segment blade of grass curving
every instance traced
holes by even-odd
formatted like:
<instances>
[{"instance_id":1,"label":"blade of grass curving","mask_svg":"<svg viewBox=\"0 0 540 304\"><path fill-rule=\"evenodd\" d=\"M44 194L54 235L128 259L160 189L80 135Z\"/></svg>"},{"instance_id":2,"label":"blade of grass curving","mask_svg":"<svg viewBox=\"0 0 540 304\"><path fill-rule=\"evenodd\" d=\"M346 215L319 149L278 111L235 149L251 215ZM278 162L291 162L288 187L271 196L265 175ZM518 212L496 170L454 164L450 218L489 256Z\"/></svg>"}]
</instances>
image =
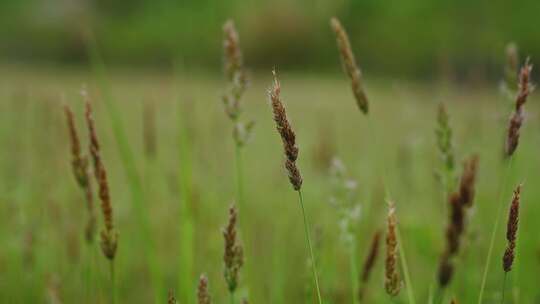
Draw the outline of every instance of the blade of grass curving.
<instances>
[{"instance_id":1,"label":"blade of grass curving","mask_svg":"<svg viewBox=\"0 0 540 304\"><path fill-rule=\"evenodd\" d=\"M87 45L92 69L98 85L102 92L106 110L110 120L114 136L125 172L127 179L137 220L141 228L141 239L142 247L147 258L147 263L150 268L152 285L154 285L154 298L156 303L164 302L162 294L166 294L161 289L161 276L157 259L155 255L155 248L151 234L150 223L147 211L144 204L144 199L141 181L136 166L134 157L124 128L122 124L121 116L119 110L116 108L110 84L107 78L105 65L100 55L97 43L94 37L90 34L87 41Z\"/></svg>"}]
</instances>

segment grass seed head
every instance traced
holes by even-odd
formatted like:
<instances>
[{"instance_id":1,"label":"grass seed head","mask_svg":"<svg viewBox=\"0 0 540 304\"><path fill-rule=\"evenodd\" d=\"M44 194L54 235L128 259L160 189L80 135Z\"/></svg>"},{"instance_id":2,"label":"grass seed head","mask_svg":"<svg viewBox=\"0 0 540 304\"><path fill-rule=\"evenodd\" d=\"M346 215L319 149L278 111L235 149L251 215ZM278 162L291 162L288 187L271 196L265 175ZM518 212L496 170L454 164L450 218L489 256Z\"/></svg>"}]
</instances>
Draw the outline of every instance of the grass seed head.
<instances>
[{"instance_id":1,"label":"grass seed head","mask_svg":"<svg viewBox=\"0 0 540 304\"><path fill-rule=\"evenodd\" d=\"M64 110L66 118L71 146L72 162L72 168L76 180L79 186L84 192L86 201L86 205L88 212L88 218L85 230L85 238L88 243L92 243L94 238L96 227L96 218L94 209L93 194L92 188L89 176L89 166L87 157L81 155L80 143L74 120L74 115L71 109L68 105L64 105Z\"/></svg>"},{"instance_id":2,"label":"grass seed head","mask_svg":"<svg viewBox=\"0 0 540 304\"><path fill-rule=\"evenodd\" d=\"M229 209L229 217L227 226L223 229L224 243L224 276L230 292L234 292L238 286L239 274L239 269L243 266L244 260L243 249L238 239L237 226L237 218L238 214L236 209L233 204Z\"/></svg>"},{"instance_id":3,"label":"grass seed head","mask_svg":"<svg viewBox=\"0 0 540 304\"><path fill-rule=\"evenodd\" d=\"M368 113L369 106L368 99L363 86L362 74L357 65L350 43L348 36L345 30L338 19L334 17L330 20L330 24L336 36L337 45L339 49L344 70L350 79L353 93L356 101L359 108L364 114Z\"/></svg>"},{"instance_id":4,"label":"grass seed head","mask_svg":"<svg viewBox=\"0 0 540 304\"><path fill-rule=\"evenodd\" d=\"M449 124L449 117L448 112L446 106L442 103L440 103L438 108L437 121L437 127L435 132L437 139L437 145L446 170L451 173L453 170L455 165L453 149L452 144L452 130Z\"/></svg>"},{"instance_id":5,"label":"grass seed head","mask_svg":"<svg viewBox=\"0 0 540 304\"><path fill-rule=\"evenodd\" d=\"M510 207L508 216L506 237L507 241L507 246L503 258L503 270L506 272L512 271L511 270L515 256L515 252L517 236L519 219L519 209L520 203L521 189L522 185L518 185L514 191L512 201Z\"/></svg>"},{"instance_id":6,"label":"grass seed head","mask_svg":"<svg viewBox=\"0 0 540 304\"><path fill-rule=\"evenodd\" d=\"M373 269L377 259L379 251L379 247L380 239L382 234L380 230L377 230L373 235L370 246L369 252L364 261L364 264L361 279L364 283L368 282L371 273Z\"/></svg>"},{"instance_id":7,"label":"grass seed head","mask_svg":"<svg viewBox=\"0 0 540 304\"><path fill-rule=\"evenodd\" d=\"M401 288L401 281L397 266L398 244L396 229L397 221L395 213L395 207L393 203L389 203L389 210L387 218L386 252L385 269L385 287L387 294L393 297L398 295Z\"/></svg>"},{"instance_id":8,"label":"grass seed head","mask_svg":"<svg viewBox=\"0 0 540 304\"><path fill-rule=\"evenodd\" d=\"M467 207L472 206L474 200L475 190L475 185L478 168L479 159L478 155L474 155L467 159L464 163L463 167L463 171L460 182L459 191L460 198L461 204Z\"/></svg>"},{"instance_id":9,"label":"grass seed head","mask_svg":"<svg viewBox=\"0 0 540 304\"><path fill-rule=\"evenodd\" d=\"M238 33L232 20L228 20L223 27L224 72L230 84L229 92L221 97L225 106L225 110L230 119L236 122L241 111L240 105L240 101L246 89L248 80L243 63L243 58L240 46Z\"/></svg>"},{"instance_id":10,"label":"grass seed head","mask_svg":"<svg viewBox=\"0 0 540 304\"><path fill-rule=\"evenodd\" d=\"M199 281L197 291L197 296L198 304L210 304L212 303L211 298L209 291L208 279L206 275L202 274L199 279Z\"/></svg>"},{"instance_id":11,"label":"grass seed head","mask_svg":"<svg viewBox=\"0 0 540 304\"><path fill-rule=\"evenodd\" d=\"M285 108L282 103L280 94L281 90L280 84L274 69L273 73L274 79L273 87L269 92L269 97L277 130L281 137L286 158L285 162L285 166L288 172L290 182L295 190L300 190L303 181L299 170L296 164L296 162L298 155L298 148L296 144L296 136L288 120Z\"/></svg>"},{"instance_id":12,"label":"grass seed head","mask_svg":"<svg viewBox=\"0 0 540 304\"><path fill-rule=\"evenodd\" d=\"M520 131L524 118L524 105L526 102L529 95L533 88L530 82L530 75L532 70L532 66L527 59L524 66L520 69L518 90L515 102L515 108L510 118L505 145L505 154L508 158L514 153L517 148L519 141Z\"/></svg>"},{"instance_id":13,"label":"grass seed head","mask_svg":"<svg viewBox=\"0 0 540 304\"><path fill-rule=\"evenodd\" d=\"M96 177L99 190L99 197L101 201L101 207L103 215L105 228L101 233L101 247L104 254L108 259L113 260L116 254L118 236L114 229L113 216L113 210L112 208L106 169L103 164L100 153L100 147L96 131L90 102L87 99L86 106L86 118L89 131L90 143L90 153L93 160L95 177Z\"/></svg>"}]
</instances>

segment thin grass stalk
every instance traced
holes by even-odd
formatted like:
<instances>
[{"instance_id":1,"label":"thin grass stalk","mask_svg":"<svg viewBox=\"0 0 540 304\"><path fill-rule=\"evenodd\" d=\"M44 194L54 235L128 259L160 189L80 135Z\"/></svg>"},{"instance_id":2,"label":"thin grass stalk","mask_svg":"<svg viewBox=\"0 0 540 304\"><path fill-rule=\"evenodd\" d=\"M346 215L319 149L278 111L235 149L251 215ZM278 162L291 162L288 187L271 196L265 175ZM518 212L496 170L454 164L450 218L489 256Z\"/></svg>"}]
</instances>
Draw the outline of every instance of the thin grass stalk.
<instances>
[{"instance_id":1,"label":"thin grass stalk","mask_svg":"<svg viewBox=\"0 0 540 304\"><path fill-rule=\"evenodd\" d=\"M109 262L110 278L110 289L111 303L114 304L116 303L116 295L115 276L115 269L114 260L110 260Z\"/></svg>"},{"instance_id":2,"label":"thin grass stalk","mask_svg":"<svg viewBox=\"0 0 540 304\"><path fill-rule=\"evenodd\" d=\"M154 244L151 234L150 224L147 211L145 207L141 180L136 167L136 163L124 128L119 110L116 107L108 79L104 63L101 57L96 40L92 33L88 33L87 44L92 69L102 93L107 112L112 126L113 132L118 148L128 182L134 207L136 212L137 220L141 228L141 242L150 270L154 287L154 296L156 304L164 301L161 288L161 272L159 268L158 261L155 255Z\"/></svg>"},{"instance_id":3,"label":"thin grass stalk","mask_svg":"<svg viewBox=\"0 0 540 304\"><path fill-rule=\"evenodd\" d=\"M350 245L350 253L349 251L350 259L350 266L351 274L350 272L351 280L352 302L354 304L358 304L359 302L358 296L359 276L357 262L357 247L355 238L354 237Z\"/></svg>"},{"instance_id":4,"label":"thin grass stalk","mask_svg":"<svg viewBox=\"0 0 540 304\"><path fill-rule=\"evenodd\" d=\"M298 190L299 200L303 217L306 241L310 254L311 264L315 285L317 293L318 303L321 304L323 303L322 300L318 275L314 253L312 246L310 234L309 229L309 224L307 215L305 209L302 192L301 190Z\"/></svg>"},{"instance_id":5,"label":"thin grass stalk","mask_svg":"<svg viewBox=\"0 0 540 304\"><path fill-rule=\"evenodd\" d=\"M235 144L235 166L236 172L237 194L237 198L240 211L241 210L245 210L244 204L244 200L243 177L243 171L242 146L238 144Z\"/></svg>"},{"instance_id":6,"label":"thin grass stalk","mask_svg":"<svg viewBox=\"0 0 540 304\"><path fill-rule=\"evenodd\" d=\"M191 279L193 277L194 251L194 232L195 230L193 217L193 213L190 206L191 198L192 169L191 162L191 149L192 145L187 126L184 122L186 118L179 109L178 139L179 145L178 153L179 165L179 187L180 191L179 216L179 256L178 283L179 283L178 294L181 303L193 303L193 297L192 292L195 287Z\"/></svg>"},{"instance_id":7,"label":"thin grass stalk","mask_svg":"<svg viewBox=\"0 0 540 304\"><path fill-rule=\"evenodd\" d=\"M495 240L497 233L500 220L502 216L503 207L504 203L504 193L507 186L507 180L512 168L514 160L514 156L510 155L508 160L507 165L503 173L503 176L499 188L498 199L497 197L498 204L495 221L492 230L489 247L484 268L480 289L479 293L478 304L482 304L483 296L484 292L492 256L494 247Z\"/></svg>"}]
</instances>

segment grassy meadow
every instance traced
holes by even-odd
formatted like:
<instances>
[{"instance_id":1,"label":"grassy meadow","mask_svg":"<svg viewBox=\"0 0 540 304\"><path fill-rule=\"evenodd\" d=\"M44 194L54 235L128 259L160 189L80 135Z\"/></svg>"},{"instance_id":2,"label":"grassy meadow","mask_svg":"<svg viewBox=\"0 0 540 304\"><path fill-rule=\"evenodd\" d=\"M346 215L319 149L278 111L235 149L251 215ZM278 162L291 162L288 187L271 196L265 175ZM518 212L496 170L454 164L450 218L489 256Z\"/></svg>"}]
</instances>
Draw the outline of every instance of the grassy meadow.
<instances>
[{"instance_id":1,"label":"grassy meadow","mask_svg":"<svg viewBox=\"0 0 540 304\"><path fill-rule=\"evenodd\" d=\"M165 303L170 289L180 303L196 303L196 291L199 274L207 274L213 303L227 303L227 287L223 277L223 228L227 224L229 204L237 200L235 153L231 123L225 115L221 98L227 83L219 74L179 69L175 72L110 69L104 82L88 70L5 66L0 75L0 140L3 151L0 161L0 303L110 303L109 267L96 239L90 246L83 237L87 215L84 197L73 176L68 133L62 105L67 103L73 110L83 154L87 154L88 140L81 89L85 87L93 105L96 125L108 178L118 240L114 292L117 303ZM518 149L509 167L504 159L502 149L512 105L500 92L498 82L456 86L443 81L415 82L389 78L371 78L366 70L366 87L370 102L369 118L358 110L351 93L349 81L342 73L312 74L278 69L283 99L291 124L296 132L299 151L298 162L304 181L302 186L324 303L351 303L357 286L351 286L351 263L361 272L375 230L386 231L387 198L395 202L399 231L400 257L406 259L410 280L393 299L384 290L385 239L381 239L378 257L363 298L363 303L409 303L437 303L437 268L445 243L448 208L445 192L436 176L443 166L436 143L437 111L439 103L444 103L449 111L456 162L456 176L460 176L462 160L476 152L480 156L475 202L468 215L452 282L442 296L441 302L477 303L493 227L501 202L503 206L482 303L500 303L504 276L501 260L504 252L506 220L514 186L523 181L516 261L506 281L506 303L540 303L537 277L540 270L540 237L536 220L540 217L540 187L535 187L540 178L540 111L538 94L530 94ZM254 72L242 102L242 118L256 120L253 136L242 150L244 202L238 206L238 229L245 256L235 301L248 297L250 303L316 303L300 207L286 175L281 141L276 131L267 93L272 83L271 69ZM360 214L351 220L356 251L352 258L342 237L340 210L329 202L336 194L336 182L328 170L335 155L345 164L347 178L357 182L352 201L360 205ZM99 232L103 226L97 193L95 201ZM398 260L399 271L403 273L403 262Z\"/></svg>"}]
</instances>

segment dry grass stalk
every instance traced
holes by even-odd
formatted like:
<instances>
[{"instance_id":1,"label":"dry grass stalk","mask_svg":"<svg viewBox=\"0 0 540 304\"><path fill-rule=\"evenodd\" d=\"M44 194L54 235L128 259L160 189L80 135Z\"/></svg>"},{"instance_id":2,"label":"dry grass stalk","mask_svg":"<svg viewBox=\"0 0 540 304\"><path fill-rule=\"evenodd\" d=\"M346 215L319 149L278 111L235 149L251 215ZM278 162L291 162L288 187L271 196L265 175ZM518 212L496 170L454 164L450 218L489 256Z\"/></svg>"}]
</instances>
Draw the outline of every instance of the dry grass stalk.
<instances>
[{"instance_id":1,"label":"dry grass stalk","mask_svg":"<svg viewBox=\"0 0 540 304\"><path fill-rule=\"evenodd\" d=\"M397 234L396 229L397 221L395 213L395 208L394 204L390 201L387 219L386 251L385 268L385 287L387 294L393 297L398 295L401 288L401 281L397 266L398 254Z\"/></svg>"},{"instance_id":2,"label":"dry grass stalk","mask_svg":"<svg viewBox=\"0 0 540 304\"><path fill-rule=\"evenodd\" d=\"M438 277L440 287L445 288L450 282L452 278L454 270L452 259L458 254L460 246L460 241L465 229L466 210L473 205L475 190L475 185L479 159L477 155L473 155L464 162L462 174L458 190L450 194L448 198L448 203L450 207L449 222L446 231L446 246L445 250L441 256L439 264Z\"/></svg>"},{"instance_id":3,"label":"dry grass stalk","mask_svg":"<svg viewBox=\"0 0 540 304\"><path fill-rule=\"evenodd\" d=\"M521 189L522 185L521 184L516 187L514 191L512 200L508 215L507 230L506 234L507 242L507 246L503 258L503 271L507 272L511 271L513 263L515 256L515 252L517 236L519 219L519 212Z\"/></svg>"},{"instance_id":4,"label":"dry grass stalk","mask_svg":"<svg viewBox=\"0 0 540 304\"><path fill-rule=\"evenodd\" d=\"M95 128L94 120L92 114L92 108L90 103L87 99L86 106L86 118L89 131L90 141L90 151L93 161L95 175L99 189L99 197L101 201L101 207L104 219L105 228L101 233L101 245L103 253L108 259L112 261L116 255L117 247L117 242L118 236L114 228L113 219L113 212L111 202L106 170L102 162L100 151L100 147Z\"/></svg>"},{"instance_id":5,"label":"dry grass stalk","mask_svg":"<svg viewBox=\"0 0 540 304\"><path fill-rule=\"evenodd\" d=\"M337 44L339 49L344 70L350 79L351 80L352 90L358 106L363 113L368 113L369 106L367 96L363 87L362 74L357 65L350 43L348 36L345 30L338 19L335 17L331 19L330 24L336 36Z\"/></svg>"},{"instance_id":6,"label":"dry grass stalk","mask_svg":"<svg viewBox=\"0 0 540 304\"><path fill-rule=\"evenodd\" d=\"M198 304L210 304L212 303L210 294L209 292L208 279L206 275L202 274L199 279L199 282L197 290L197 296Z\"/></svg>"},{"instance_id":7,"label":"dry grass stalk","mask_svg":"<svg viewBox=\"0 0 540 304\"><path fill-rule=\"evenodd\" d=\"M302 180L300 172L296 164L297 156L298 158L298 148L296 144L296 136L287 118L285 107L283 105L280 94L281 90L280 84L276 73L274 69L273 73L274 79L274 83L272 88L269 92L269 96L274 116L274 120L276 123L276 127L281 137L286 158L285 162L285 166L288 172L289 179L295 191L301 190Z\"/></svg>"},{"instance_id":8,"label":"dry grass stalk","mask_svg":"<svg viewBox=\"0 0 540 304\"><path fill-rule=\"evenodd\" d=\"M229 209L229 217L227 226L223 229L224 243L224 276L227 283L229 292L234 293L238 285L239 271L243 265L244 261L243 249L238 239L238 235L236 226L237 224L237 216L238 216L236 208L232 205Z\"/></svg>"},{"instance_id":9,"label":"dry grass stalk","mask_svg":"<svg viewBox=\"0 0 540 304\"><path fill-rule=\"evenodd\" d=\"M523 107L526 102L529 95L533 88L530 82L530 76L532 69L532 65L530 65L528 59L520 70L518 91L515 100L515 108L510 119L507 132L507 136L505 146L505 154L507 157L511 157L517 148L519 141L519 134L524 118L524 111Z\"/></svg>"},{"instance_id":10,"label":"dry grass stalk","mask_svg":"<svg viewBox=\"0 0 540 304\"><path fill-rule=\"evenodd\" d=\"M76 128L75 126L74 115L71 109L68 105L64 105L64 112L65 112L71 146L72 162L72 167L74 175L78 185L83 191L85 195L87 211L89 217L85 229L85 238L88 243L92 243L95 235L96 227L96 217L94 209L93 194L92 188L89 176L89 166L87 156L82 156L81 152L80 143Z\"/></svg>"}]
</instances>

